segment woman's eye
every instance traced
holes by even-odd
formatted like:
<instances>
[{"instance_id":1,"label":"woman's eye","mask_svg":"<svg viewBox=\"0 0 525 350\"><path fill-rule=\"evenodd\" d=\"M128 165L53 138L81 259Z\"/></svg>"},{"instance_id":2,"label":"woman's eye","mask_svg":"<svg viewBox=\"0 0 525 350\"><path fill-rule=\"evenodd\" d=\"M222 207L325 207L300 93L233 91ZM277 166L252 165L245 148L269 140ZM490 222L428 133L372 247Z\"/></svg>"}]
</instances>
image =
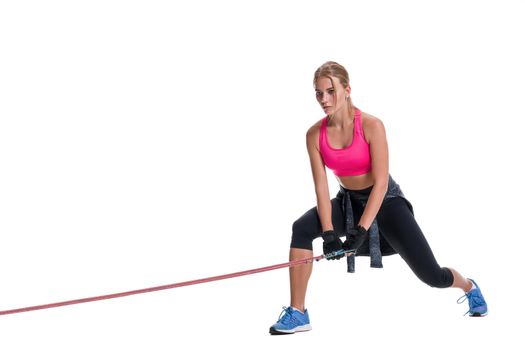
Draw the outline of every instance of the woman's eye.
<instances>
[{"instance_id":1,"label":"woman's eye","mask_svg":"<svg viewBox=\"0 0 525 350\"><path fill-rule=\"evenodd\" d=\"M317 93L316 91L316 96L317 98L321 98L323 95L323 93L319 91ZM329 95L333 95L335 92L335 90L329 90L327 91Z\"/></svg>"}]
</instances>

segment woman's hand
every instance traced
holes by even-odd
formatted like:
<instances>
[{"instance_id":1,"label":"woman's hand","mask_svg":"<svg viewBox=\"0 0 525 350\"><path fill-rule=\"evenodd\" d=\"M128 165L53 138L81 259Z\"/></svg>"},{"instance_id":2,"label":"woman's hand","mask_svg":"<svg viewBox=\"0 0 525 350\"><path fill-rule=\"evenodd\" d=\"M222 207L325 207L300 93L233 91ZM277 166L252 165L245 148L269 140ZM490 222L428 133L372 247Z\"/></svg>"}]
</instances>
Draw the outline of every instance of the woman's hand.
<instances>
[{"instance_id":1,"label":"woman's hand","mask_svg":"<svg viewBox=\"0 0 525 350\"><path fill-rule=\"evenodd\" d=\"M337 236L333 230L328 230L330 231L326 231L322 234L323 242L323 253L326 255L339 251L344 248L342 248L342 242L338 236ZM338 260L344 256L344 254L338 254L334 256L327 257L328 260L332 260L336 259Z\"/></svg>"},{"instance_id":2,"label":"woman's hand","mask_svg":"<svg viewBox=\"0 0 525 350\"><path fill-rule=\"evenodd\" d=\"M347 234L347 238L343 244L342 243L342 248L346 251L350 251L355 253L359 247L363 244L368 235L368 230L359 225L352 229Z\"/></svg>"}]
</instances>

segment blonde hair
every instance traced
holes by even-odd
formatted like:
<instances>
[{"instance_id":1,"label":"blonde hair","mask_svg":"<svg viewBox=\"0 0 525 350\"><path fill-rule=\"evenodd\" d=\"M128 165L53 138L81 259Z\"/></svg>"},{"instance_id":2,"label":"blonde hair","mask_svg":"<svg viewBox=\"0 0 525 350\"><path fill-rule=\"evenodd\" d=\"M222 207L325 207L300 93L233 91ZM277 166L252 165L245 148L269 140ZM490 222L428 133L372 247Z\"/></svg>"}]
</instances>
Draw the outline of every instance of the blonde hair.
<instances>
[{"instance_id":1,"label":"blonde hair","mask_svg":"<svg viewBox=\"0 0 525 350\"><path fill-rule=\"evenodd\" d=\"M328 61L324 63L315 71L313 81L314 88L315 88L320 77L325 77L330 79L335 90L337 90L334 83L333 77L339 78L338 79L344 88L349 87L349 76L347 70L343 66L336 62L332 61ZM353 118L353 104L351 99L349 95L347 102L347 107L350 114ZM335 97L337 104L337 93ZM332 117L332 115L329 116Z\"/></svg>"}]
</instances>

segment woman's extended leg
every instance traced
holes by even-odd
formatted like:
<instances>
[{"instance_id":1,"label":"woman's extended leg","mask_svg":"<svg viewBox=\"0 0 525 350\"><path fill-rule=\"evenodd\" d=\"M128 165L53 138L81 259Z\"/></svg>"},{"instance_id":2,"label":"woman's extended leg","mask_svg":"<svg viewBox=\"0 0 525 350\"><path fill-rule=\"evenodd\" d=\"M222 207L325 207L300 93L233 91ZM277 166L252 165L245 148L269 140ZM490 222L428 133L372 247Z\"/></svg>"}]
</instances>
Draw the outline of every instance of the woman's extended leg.
<instances>
[{"instance_id":1,"label":"woman's extended leg","mask_svg":"<svg viewBox=\"0 0 525 350\"><path fill-rule=\"evenodd\" d=\"M404 259L415 274L425 283L433 287L441 288L454 287L462 289L465 292L468 299L470 308L468 313L472 316L483 316L487 314L487 307L481 292L473 281L464 277L454 269L440 266L437 262L429 245L407 204L402 197L397 197L384 202L377 216L378 224L382 233L387 241L400 255Z\"/></svg>"},{"instance_id":2,"label":"woman's extended leg","mask_svg":"<svg viewBox=\"0 0 525 350\"><path fill-rule=\"evenodd\" d=\"M454 274L451 269L442 267L438 264L428 243L407 204L404 199L400 197L396 197L385 201L382 206L377 216L378 224L382 233L387 241L405 261L416 275L419 278L425 283L433 287L444 288L455 286L466 289L470 286L468 281L458 273Z\"/></svg>"}]
</instances>

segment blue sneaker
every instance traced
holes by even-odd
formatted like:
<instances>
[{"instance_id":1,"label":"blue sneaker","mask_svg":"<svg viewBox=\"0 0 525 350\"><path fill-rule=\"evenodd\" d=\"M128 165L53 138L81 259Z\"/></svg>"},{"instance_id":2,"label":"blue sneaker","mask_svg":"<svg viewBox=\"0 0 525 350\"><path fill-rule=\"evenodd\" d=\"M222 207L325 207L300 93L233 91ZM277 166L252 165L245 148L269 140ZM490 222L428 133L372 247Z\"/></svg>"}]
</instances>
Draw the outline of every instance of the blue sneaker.
<instances>
[{"instance_id":1,"label":"blue sneaker","mask_svg":"<svg viewBox=\"0 0 525 350\"><path fill-rule=\"evenodd\" d=\"M287 308L284 306L277 322L270 329L270 334L275 335L292 334L298 332L308 331L312 329L311 327L307 310L302 313L294 309L291 306Z\"/></svg>"},{"instance_id":2,"label":"blue sneaker","mask_svg":"<svg viewBox=\"0 0 525 350\"><path fill-rule=\"evenodd\" d=\"M469 314L470 317L482 317L488 315L488 308L480 289L478 285L472 279L468 279L475 285L476 288L467 293L458 299L457 302L458 304L463 303L467 298L469 303L469 310L465 314Z\"/></svg>"}]
</instances>

